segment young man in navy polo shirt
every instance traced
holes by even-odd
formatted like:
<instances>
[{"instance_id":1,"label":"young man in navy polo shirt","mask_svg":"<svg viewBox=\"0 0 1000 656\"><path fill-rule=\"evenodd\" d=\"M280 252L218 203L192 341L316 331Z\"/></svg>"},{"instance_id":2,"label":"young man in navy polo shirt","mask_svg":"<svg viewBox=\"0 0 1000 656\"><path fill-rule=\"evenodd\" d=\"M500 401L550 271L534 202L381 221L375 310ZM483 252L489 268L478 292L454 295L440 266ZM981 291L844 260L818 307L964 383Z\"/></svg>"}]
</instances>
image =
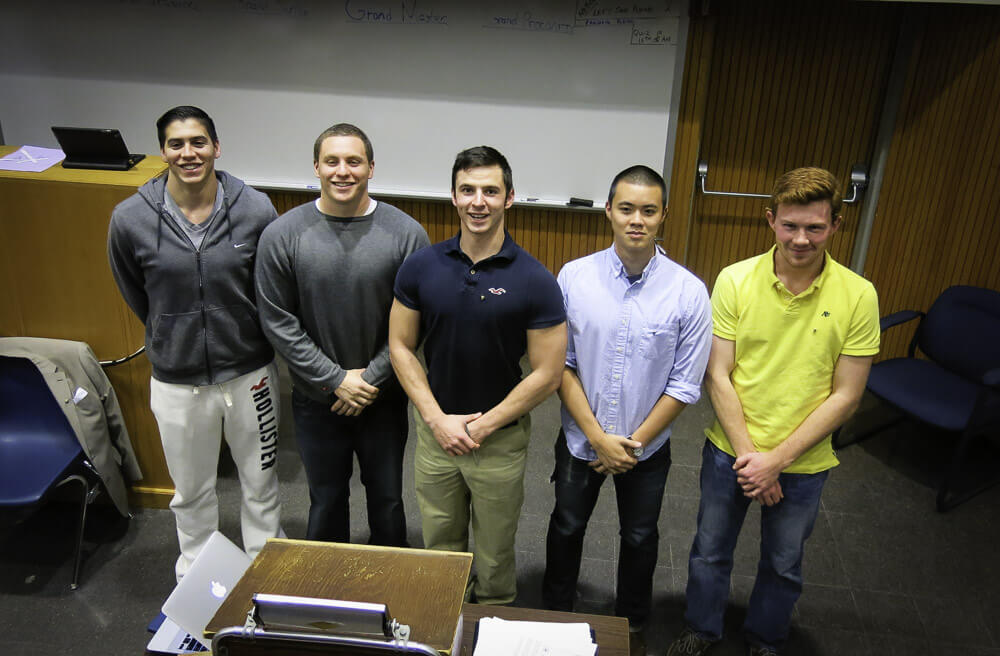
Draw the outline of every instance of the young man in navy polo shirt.
<instances>
[{"instance_id":1,"label":"young man in navy polo shirt","mask_svg":"<svg viewBox=\"0 0 1000 656\"><path fill-rule=\"evenodd\" d=\"M459 235L415 253L404 262L397 275L390 319L389 342L392 364L414 407L418 441L415 460L415 484L422 517L423 536L426 548L466 552L470 519L474 533L476 574L468 589L479 603L507 604L516 598L514 542L523 496L523 480L530 429L529 411L556 390L561 380L566 344L565 314L561 294L555 279L542 264L518 246L504 228L504 214L514 201L511 168L501 153L483 145L459 152L452 170L452 199L460 219ZM518 362L527 351L532 370L524 379ZM422 340L428 369L426 374L415 353Z\"/></svg>"}]
</instances>

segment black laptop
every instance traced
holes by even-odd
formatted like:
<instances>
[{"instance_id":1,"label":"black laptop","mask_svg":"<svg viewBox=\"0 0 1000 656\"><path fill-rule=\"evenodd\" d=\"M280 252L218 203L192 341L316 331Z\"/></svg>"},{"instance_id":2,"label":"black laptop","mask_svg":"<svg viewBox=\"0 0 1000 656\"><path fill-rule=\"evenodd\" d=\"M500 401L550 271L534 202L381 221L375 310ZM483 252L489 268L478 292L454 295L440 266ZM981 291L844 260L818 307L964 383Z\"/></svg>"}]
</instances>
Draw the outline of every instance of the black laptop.
<instances>
[{"instance_id":1,"label":"black laptop","mask_svg":"<svg viewBox=\"0 0 1000 656\"><path fill-rule=\"evenodd\" d=\"M129 170L146 156L141 154L130 154L118 129L60 127L52 126L52 131L66 156L62 163L63 168L111 170Z\"/></svg>"}]
</instances>

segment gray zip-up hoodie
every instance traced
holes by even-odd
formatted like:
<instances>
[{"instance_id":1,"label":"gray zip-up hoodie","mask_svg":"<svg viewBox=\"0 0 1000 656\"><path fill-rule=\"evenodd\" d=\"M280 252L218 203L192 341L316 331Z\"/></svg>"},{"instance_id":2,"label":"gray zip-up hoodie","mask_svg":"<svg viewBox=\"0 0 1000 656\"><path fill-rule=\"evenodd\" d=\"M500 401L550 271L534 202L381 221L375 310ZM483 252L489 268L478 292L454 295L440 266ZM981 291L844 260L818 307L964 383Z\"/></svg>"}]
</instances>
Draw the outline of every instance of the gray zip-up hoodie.
<instances>
[{"instance_id":1,"label":"gray zip-up hoodie","mask_svg":"<svg viewBox=\"0 0 1000 656\"><path fill-rule=\"evenodd\" d=\"M190 239L168 214L163 204L166 175L148 182L113 210L109 229L108 250L112 274L126 302L144 324L146 350L155 378L165 383L200 385L223 383L270 363L274 354L260 328L256 306L253 275L257 244L261 231L278 216L268 197L221 170L215 172L224 194L222 211L208 227L200 249L195 249Z\"/></svg>"}]
</instances>

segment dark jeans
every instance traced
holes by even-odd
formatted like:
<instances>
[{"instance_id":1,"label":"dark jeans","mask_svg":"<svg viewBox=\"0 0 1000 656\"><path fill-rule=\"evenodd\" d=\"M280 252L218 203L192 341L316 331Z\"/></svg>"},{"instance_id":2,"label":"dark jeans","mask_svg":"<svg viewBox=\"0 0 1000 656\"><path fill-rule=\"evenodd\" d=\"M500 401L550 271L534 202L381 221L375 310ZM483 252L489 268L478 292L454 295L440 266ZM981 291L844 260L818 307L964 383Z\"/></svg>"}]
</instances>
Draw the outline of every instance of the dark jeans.
<instances>
[{"instance_id":1,"label":"dark jeans","mask_svg":"<svg viewBox=\"0 0 1000 656\"><path fill-rule=\"evenodd\" d=\"M408 427L406 396L397 385L392 384L382 389L379 399L356 417L339 416L330 410L330 404L316 402L293 388L292 402L297 444L307 476L310 498L307 539L346 543L350 541L349 498L354 455L358 458L362 482L366 490L370 544L393 546L407 546L405 517L402 499L402 462Z\"/></svg>"},{"instance_id":2,"label":"dark jeans","mask_svg":"<svg viewBox=\"0 0 1000 656\"><path fill-rule=\"evenodd\" d=\"M829 471L814 474L780 474L779 479L784 497L778 504L761 508L761 545L757 576L748 606L744 629L748 641L753 644L779 648L787 638L792 610L802 590L802 560L804 545L814 526L822 490ZM707 638L717 640L722 637L723 617L728 598L734 550L751 499L744 496L732 467L735 459L706 440L700 479L701 495L696 536L690 553L685 620L692 629Z\"/></svg>"},{"instance_id":3,"label":"dark jeans","mask_svg":"<svg viewBox=\"0 0 1000 656\"><path fill-rule=\"evenodd\" d=\"M657 526L668 472L671 464L669 441L647 459L640 462L629 472L613 476L618 507L621 540L617 584L615 615L627 617L632 627L642 627L650 615L652 582L657 559L659 534ZM543 581L543 602L548 609L572 611L581 563L583 542L587 524L595 506L601 486L606 476L591 469L587 461L575 458L569 452L564 434L561 430L555 445L555 506L550 519L547 537L546 568Z\"/></svg>"}]
</instances>

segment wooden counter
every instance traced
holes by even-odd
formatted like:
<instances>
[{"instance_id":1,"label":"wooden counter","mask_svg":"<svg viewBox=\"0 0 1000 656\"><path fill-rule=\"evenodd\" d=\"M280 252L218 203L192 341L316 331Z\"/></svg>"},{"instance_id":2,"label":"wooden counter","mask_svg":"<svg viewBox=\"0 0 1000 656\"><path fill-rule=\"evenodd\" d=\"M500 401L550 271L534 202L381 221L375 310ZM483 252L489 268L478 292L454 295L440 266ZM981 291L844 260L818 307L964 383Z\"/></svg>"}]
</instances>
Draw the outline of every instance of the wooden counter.
<instances>
[{"instance_id":1,"label":"wooden counter","mask_svg":"<svg viewBox=\"0 0 1000 656\"><path fill-rule=\"evenodd\" d=\"M144 329L122 299L113 280L107 258L107 230L112 209L146 181L164 173L166 165L158 155L149 155L130 171L99 171L63 168L60 164L39 173L0 171L0 335L58 338L87 342L100 360L116 359L133 352L143 344ZM116 391L144 479L132 489L134 503L165 508L174 490L167 470L155 421L149 407L149 362L143 355L127 364L106 370ZM0 145L0 157L14 151L18 147Z\"/></svg>"}]
</instances>

